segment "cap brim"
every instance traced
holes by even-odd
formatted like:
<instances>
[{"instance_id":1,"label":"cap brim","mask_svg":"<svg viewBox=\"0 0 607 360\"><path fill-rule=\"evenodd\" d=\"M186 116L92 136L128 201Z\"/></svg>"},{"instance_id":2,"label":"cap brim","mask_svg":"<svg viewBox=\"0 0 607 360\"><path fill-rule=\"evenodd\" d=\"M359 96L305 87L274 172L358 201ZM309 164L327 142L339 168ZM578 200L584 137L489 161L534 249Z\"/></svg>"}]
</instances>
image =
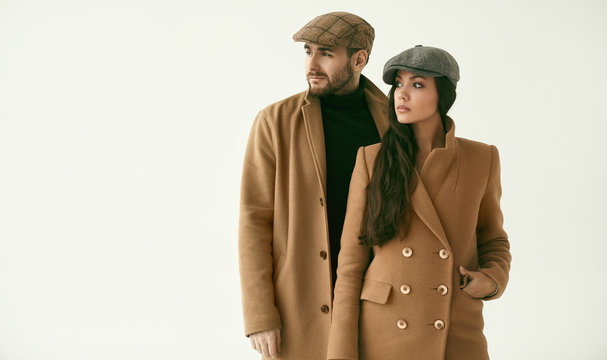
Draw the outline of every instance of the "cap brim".
<instances>
[{"instance_id":1,"label":"cap brim","mask_svg":"<svg viewBox=\"0 0 607 360\"><path fill-rule=\"evenodd\" d=\"M392 65L385 69L382 78L385 83L389 85L393 85L395 76L398 70L405 70L415 74L423 76L438 77L444 76L442 74L430 71L419 69L414 68L401 65Z\"/></svg>"}]
</instances>

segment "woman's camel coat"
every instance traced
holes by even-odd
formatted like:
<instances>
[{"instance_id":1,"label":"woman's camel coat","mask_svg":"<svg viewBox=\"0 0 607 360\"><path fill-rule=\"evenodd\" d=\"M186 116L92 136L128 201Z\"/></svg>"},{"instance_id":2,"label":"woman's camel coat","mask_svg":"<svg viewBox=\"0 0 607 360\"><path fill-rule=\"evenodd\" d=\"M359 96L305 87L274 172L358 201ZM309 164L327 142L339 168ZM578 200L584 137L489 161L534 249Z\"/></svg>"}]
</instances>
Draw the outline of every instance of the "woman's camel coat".
<instances>
[{"instance_id":1,"label":"woman's camel coat","mask_svg":"<svg viewBox=\"0 0 607 360\"><path fill-rule=\"evenodd\" d=\"M483 333L482 300L471 298L460 289L459 265L471 270L479 270L488 275L498 284L499 290L491 299L501 296L507 284L511 258L507 236L502 227L500 168L498 153L495 147L453 136L455 127L450 119L445 147L433 149L420 174L416 172L417 184L412 196L412 218L408 232L403 238L395 238L380 247L369 248L360 244L358 239L366 197L366 190L380 144L359 149L351 183L340 253L328 354L328 359L415 360L471 360L488 359L487 346Z\"/></svg>"}]
</instances>

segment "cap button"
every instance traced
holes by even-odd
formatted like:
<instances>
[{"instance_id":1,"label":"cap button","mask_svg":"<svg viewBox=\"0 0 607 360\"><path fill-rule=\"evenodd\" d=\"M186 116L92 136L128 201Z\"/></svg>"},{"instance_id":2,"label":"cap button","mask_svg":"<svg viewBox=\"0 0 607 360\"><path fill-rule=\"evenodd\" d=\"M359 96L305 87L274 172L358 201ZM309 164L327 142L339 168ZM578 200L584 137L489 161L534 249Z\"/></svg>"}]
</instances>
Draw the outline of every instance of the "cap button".
<instances>
[{"instance_id":1,"label":"cap button","mask_svg":"<svg viewBox=\"0 0 607 360\"><path fill-rule=\"evenodd\" d=\"M423 45L415 45L415 47L423 47Z\"/></svg>"}]
</instances>

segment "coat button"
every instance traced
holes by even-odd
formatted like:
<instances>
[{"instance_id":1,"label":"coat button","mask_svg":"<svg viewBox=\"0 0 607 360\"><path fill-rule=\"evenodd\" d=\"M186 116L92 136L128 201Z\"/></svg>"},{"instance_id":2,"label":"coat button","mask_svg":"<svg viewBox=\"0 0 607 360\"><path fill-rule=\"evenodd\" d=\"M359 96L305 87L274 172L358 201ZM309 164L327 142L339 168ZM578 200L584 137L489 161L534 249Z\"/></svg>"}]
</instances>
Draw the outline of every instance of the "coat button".
<instances>
[{"instance_id":1,"label":"coat button","mask_svg":"<svg viewBox=\"0 0 607 360\"><path fill-rule=\"evenodd\" d=\"M322 250L324 251L320 251L320 257L324 260L326 260L328 255L326 251Z\"/></svg>"},{"instance_id":2,"label":"coat button","mask_svg":"<svg viewBox=\"0 0 607 360\"><path fill-rule=\"evenodd\" d=\"M400 290L404 295L405 293L405 295L410 293L411 289L409 285L405 284L404 284L400 286Z\"/></svg>"},{"instance_id":3,"label":"coat button","mask_svg":"<svg viewBox=\"0 0 607 360\"><path fill-rule=\"evenodd\" d=\"M411 248L407 247L406 247L404 248L403 248L402 252L403 256L407 257L407 258L412 256L412 252L413 253Z\"/></svg>"},{"instance_id":4,"label":"coat button","mask_svg":"<svg viewBox=\"0 0 607 360\"><path fill-rule=\"evenodd\" d=\"M447 259L449 256L449 254L447 250L445 249L441 249L439 252L439 256L443 259Z\"/></svg>"},{"instance_id":5,"label":"coat button","mask_svg":"<svg viewBox=\"0 0 607 360\"><path fill-rule=\"evenodd\" d=\"M397 325L399 329L406 329L407 325L407 322L405 320L401 319L400 319L397 321Z\"/></svg>"},{"instance_id":6,"label":"coat button","mask_svg":"<svg viewBox=\"0 0 607 360\"><path fill-rule=\"evenodd\" d=\"M445 327L445 323L441 320L436 320L434 323L434 327L438 330L443 330Z\"/></svg>"},{"instance_id":7,"label":"coat button","mask_svg":"<svg viewBox=\"0 0 607 360\"><path fill-rule=\"evenodd\" d=\"M437 289L440 294L444 296L445 295L448 293L448 289L446 285L439 285Z\"/></svg>"},{"instance_id":8,"label":"coat button","mask_svg":"<svg viewBox=\"0 0 607 360\"><path fill-rule=\"evenodd\" d=\"M329 311L329 306L327 305L322 305L321 308L321 312L325 313L326 315Z\"/></svg>"}]
</instances>

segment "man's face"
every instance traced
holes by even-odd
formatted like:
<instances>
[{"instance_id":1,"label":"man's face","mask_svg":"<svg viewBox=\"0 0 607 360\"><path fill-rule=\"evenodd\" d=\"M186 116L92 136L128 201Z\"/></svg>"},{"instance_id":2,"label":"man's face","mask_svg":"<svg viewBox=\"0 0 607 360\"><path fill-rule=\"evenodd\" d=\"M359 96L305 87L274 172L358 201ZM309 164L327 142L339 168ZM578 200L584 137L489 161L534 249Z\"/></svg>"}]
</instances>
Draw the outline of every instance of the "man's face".
<instances>
[{"instance_id":1,"label":"man's face","mask_svg":"<svg viewBox=\"0 0 607 360\"><path fill-rule=\"evenodd\" d=\"M345 47L326 47L319 45L309 43L305 43L304 47L306 55L305 60L305 69L310 93L317 96L328 95L342 95L354 91L353 72L352 66Z\"/></svg>"}]
</instances>

